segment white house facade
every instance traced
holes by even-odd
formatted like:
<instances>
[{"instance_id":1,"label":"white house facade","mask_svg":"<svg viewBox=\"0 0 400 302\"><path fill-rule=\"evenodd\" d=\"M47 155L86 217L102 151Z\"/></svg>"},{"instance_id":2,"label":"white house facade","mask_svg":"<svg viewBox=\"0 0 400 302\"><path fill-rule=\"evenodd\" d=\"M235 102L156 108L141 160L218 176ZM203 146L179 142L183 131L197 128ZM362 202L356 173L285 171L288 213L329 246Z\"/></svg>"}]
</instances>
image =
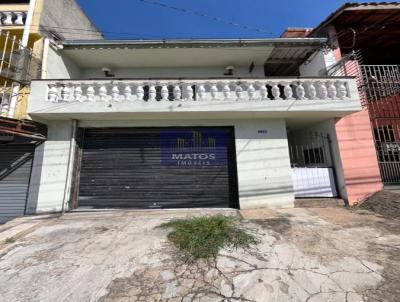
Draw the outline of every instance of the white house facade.
<instances>
[{"instance_id":1,"label":"white house facade","mask_svg":"<svg viewBox=\"0 0 400 302\"><path fill-rule=\"evenodd\" d=\"M35 151L27 207L27 213L53 212L82 208L156 208L208 207L261 208L292 207L296 197L346 197L346 186L335 126L337 119L361 110L359 96L354 79L350 77L327 77L323 75L324 68L331 64L332 54L321 51L326 40L313 38L278 38L255 40L102 41L66 41L58 45L48 45L46 51L46 78L32 82L28 111L30 118L48 125L48 140Z\"/></svg>"}]
</instances>

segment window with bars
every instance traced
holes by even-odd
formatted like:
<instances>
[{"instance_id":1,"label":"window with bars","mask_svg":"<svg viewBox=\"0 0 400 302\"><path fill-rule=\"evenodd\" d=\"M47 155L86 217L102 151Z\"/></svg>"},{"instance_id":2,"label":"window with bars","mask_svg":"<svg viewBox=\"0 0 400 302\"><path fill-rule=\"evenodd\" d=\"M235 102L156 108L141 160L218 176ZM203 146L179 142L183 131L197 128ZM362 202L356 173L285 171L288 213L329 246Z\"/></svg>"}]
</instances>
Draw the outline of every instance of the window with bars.
<instances>
[{"instance_id":1,"label":"window with bars","mask_svg":"<svg viewBox=\"0 0 400 302\"><path fill-rule=\"evenodd\" d=\"M400 147L398 142L396 142L395 132L394 131L393 126L389 125L378 127L374 127L374 134L375 142L380 163L381 162L400 162Z\"/></svg>"}]
</instances>

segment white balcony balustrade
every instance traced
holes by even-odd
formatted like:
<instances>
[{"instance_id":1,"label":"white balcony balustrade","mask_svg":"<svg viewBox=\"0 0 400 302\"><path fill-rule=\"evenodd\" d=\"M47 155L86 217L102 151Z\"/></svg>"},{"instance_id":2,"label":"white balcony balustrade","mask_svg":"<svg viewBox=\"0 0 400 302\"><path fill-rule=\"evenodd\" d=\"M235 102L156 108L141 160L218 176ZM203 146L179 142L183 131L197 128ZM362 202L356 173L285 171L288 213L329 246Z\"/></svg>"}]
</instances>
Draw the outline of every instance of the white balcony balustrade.
<instances>
[{"instance_id":1,"label":"white balcony balustrade","mask_svg":"<svg viewBox=\"0 0 400 302\"><path fill-rule=\"evenodd\" d=\"M344 100L352 98L351 91L348 86L349 80L335 79L317 79L313 80L277 80L209 81L112 81L105 81L59 82L48 84L47 101L54 103L85 102L179 102L222 101L274 101L297 100L301 101L312 100Z\"/></svg>"},{"instance_id":2,"label":"white balcony balustrade","mask_svg":"<svg viewBox=\"0 0 400 302\"><path fill-rule=\"evenodd\" d=\"M283 79L228 79L142 80L44 80L32 81L32 91L28 106L28 113L32 115L41 115L45 118L51 118L51 114L61 115L66 118L78 118L89 115L96 118L96 114L131 116L137 114L141 117L174 114L185 117L185 113L194 113L186 116L213 118L227 115L241 117L280 117L293 116L293 113L310 116L310 113L321 112L330 117L338 117L353 112L359 111L361 107L357 89L353 78L285 78Z\"/></svg>"},{"instance_id":3,"label":"white balcony balustrade","mask_svg":"<svg viewBox=\"0 0 400 302\"><path fill-rule=\"evenodd\" d=\"M26 12L12 11L6 11L4 12L0 12L0 26L18 26L23 25L25 24L26 16Z\"/></svg>"}]
</instances>

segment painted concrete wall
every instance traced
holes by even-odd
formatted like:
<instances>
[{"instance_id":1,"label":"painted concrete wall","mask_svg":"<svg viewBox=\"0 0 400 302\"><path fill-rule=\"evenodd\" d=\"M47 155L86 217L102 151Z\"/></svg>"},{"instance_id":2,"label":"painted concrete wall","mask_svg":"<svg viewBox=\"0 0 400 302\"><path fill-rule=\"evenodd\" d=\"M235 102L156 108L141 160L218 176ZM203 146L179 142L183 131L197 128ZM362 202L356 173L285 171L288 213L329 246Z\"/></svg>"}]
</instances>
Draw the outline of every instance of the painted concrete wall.
<instances>
[{"instance_id":1,"label":"painted concrete wall","mask_svg":"<svg viewBox=\"0 0 400 302\"><path fill-rule=\"evenodd\" d=\"M27 207L27 212L31 213L52 212L61 211L67 177L67 170L69 154L70 141L72 130L72 121L57 121L48 124L48 140L38 148L36 149L35 154L29 191Z\"/></svg>"},{"instance_id":2,"label":"painted concrete wall","mask_svg":"<svg viewBox=\"0 0 400 302\"><path fill-rule=\"evenodd\" d=\"M364 109L360 111L334 120L334 128L328 124L324 125L319 125L320 129L328 129L333 142L332 146L335 159L335 167L338 174L340 195L351 205L361 202L369 196L383 188L381 180L371 127L368 112ZM300 66L300 71L302 76L316 76L321 68L328 67L341 59L340 49L337 48L326 55L319 54L307 65ZM333 37L334 33L331 28L328 33Z\"/></svg>"},{"instance_id":3,"label":"painted concrete wall","mask_svg":"<svg viewBox=\"0 0 400 302\"><path fill-rule=\"evenodd\" d=\"M346 116L342 118L330 119L307 128L306 131L316 131L329 135L332 141L331 145L339 195L351 205L362 201L367 197L376 192L382 189L379 170L369 118L367 110L363 111Z\"/></svg>"},{"instance_id":4,"label":"painted concrete wall","mask_svg":"<svg viewBox=\"0 0 400 302\"><path fill-rule=\"evenodd\" d=\"M184 78L197 77L214 77L229 78L232 76L223 76L226 71L224 67L215 66L204 67L158 68L111 68L112 72L115 76L115 78L169 78L180 77ZM248 66L235 66L234 75L231 77L249 77L247 78L256 77L264 77L264 70L263 66L256 66L250 74ZM86 68L81 70L81 76L83 79L98 78L104 78L104 72L99 68ZM107 64L103 65L107 67Z\"/></svg>"},{"instance_id":5,"label":"painted concrete wall","mask_svg":"<svg viewBox=\"0 0 400 302\"><path fill-rule=\"evenodd\" d=\"M235 135L240 204L241 208L278 207L292 207L294 199L287 141L285 124L285 120L257 120L219 120L179 121L175 120L111 121L83 121L79 122L79 127L137 127L156 126L160 127L167 126L235 126ZM35 156L34 169L35 181L31 184L31 188L32 196L29 201L31 212L36 205L36 212L59 211L61 210L67 172L69 144L69 140L71 133L71 122L49 123L49 139L45 143L41 151ZM39 165L41 152L43 152L43 164L41 170Z\"/></svg>"},{"instance_id":6,"label":"painted concrete wall","mask_svg":"<svg viewBox=\"0 0 400 302\"><path fill-rule=\"evenodd\" d=\"M55 32L65 39L83 39L87 40L94 39L103 39L101 34L81 9L75 0L40 0L40 2L36 8L41 11L40 16L40 25L47 29ZM42 36L48 36L48 32L42 32Z\"/></svg>"},{"instance_id":7,"label":"painted concrete wall","mask_svg":"<svg viewBox=\"0 0 400 302\"><path fill-rule=\"evenodd\" d=\"M187 67L165 68L111 68L112 75L113 73L116 79L121 78L193 78L202 77L206 78L211 77L219 77L223 79L242 77L250 78L255 77L263 77L264 73L263 66L256 66L252 72L250 73L247 66L244 67L236 66L233 76L224 76L225 68L216 66L211 66L207 67ZM57 52L57 54L48 54L52 56L52 62L55 65L49 65L49 71L46 78L49 79L84 79L105 78L104 72L102 71L102 67L108 67L106 63L102 66L98 68L80 68L61 51L57 51L53 47L53 51ZM72 66L74 72L67 74L60 72L67 67L65 66ZM53 58L55 57L59 58L56 60ZM107 79L112 80L112 78L108 78Z\"/></svg>"},{"instance_id":8,"label":"painted concrete wall","mask_svg":"<svg viewBox=\"0 0 400 302\"><path fill-rule=\"evenodd\" d=\"M326 120L322 122L317 123L306 128L304 131L309 132L309 131L321 133L325 135L329 135L331 140L331 145L333 165L336 175L336 180L339 196L345 200L349 199L348 198L345 181L342 163L342 160L340 156L340 151L337 139L335 124L335 119L331 118Z\"/></svg>"},{"instance_id":9,"label":"painted concrete wall","mask_svg":"<svg viewBox=\"0 0 400 302\"><path fill-rule=\"evenodd\" d=\"M349 205L352 205L361 202L367 197L383 188L381 180L377 158L374 144L372 131L369 118L368 111L364 110L336 120L335 126L341 160L343 168L344 177Z\"/></svg>"},{"instance_id":10,"label":"painted concrete wall","mask_svg":"<svg viewBox=\"0 0 400 302\"><path fill-rule=\"evenodd\" d=\"M47 61L45 65L46 69L44 72L45 78L50 79L56 78L60 79L80 78L80 70L68 57L63 55L51 44L48 48Z\"/></svg>"},{"instance_id":11,"label":"painted concrete wall","mask_svg":"<svg viewBox=\"0 0 400 302\"><path fill-rule=\"evenodd\" d=\"M310 56L309 60L308 60L299 67L299 71L301 76L326 76L326 69L333 64L336 63L335 54L331 51L327 52L329 53L324 53L320 51Z\"/></svg>"},{"instance_id":12,"label":"painted concrete wall","mask_svg":"<svg viewBox=\"0 0 400 302\"><path fill-rule=\"evenodd\" d=\"M242 209L268 207L272 208L287 207L292 207L294 198L291 168L287 141L285 120L278 120L273 122L263 121L256 122L254 121L240 122L235 124L239 190L240 206ZM260 134L257 130L267 130L268 134Z\"/></svg>"}]
</instances>

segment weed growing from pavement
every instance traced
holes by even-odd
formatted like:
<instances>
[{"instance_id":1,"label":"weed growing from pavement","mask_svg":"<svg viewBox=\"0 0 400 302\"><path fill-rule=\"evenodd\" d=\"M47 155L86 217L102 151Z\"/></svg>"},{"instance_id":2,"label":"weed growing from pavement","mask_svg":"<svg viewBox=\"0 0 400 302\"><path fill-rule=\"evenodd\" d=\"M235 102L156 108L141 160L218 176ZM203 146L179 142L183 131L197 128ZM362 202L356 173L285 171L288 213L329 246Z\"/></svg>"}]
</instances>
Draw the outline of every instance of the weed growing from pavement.
<instances>
[{"instance_id":1,"label":"weed growing from pavement","mask_svg":"<svg viewBox=\"0 0 400 302\"><path fill-rule=\"evenodd\" d=\"M6 244L10 244L15 242L17 240L13 237L8 237L10 238L6 238L5 241Z\"/></svg>"},{"instance_id":2,"label":"weed growing from pavement","mask_svg":"<svg viewBox=\"0 0 400 302\"><path fill-rule=\"evenodd\" d=\"M161 228L167 228L172 229L168 235L168 239L178 248L184 261L188 262L200 259L206 259L215 258L220 250L224 248L238 248L249 249L253 245L259 244L259 240L240 225L238 218L229 216L217 215L215 216L208 216L174 220L160 225Z\"/></svg>"}]
</instances>

